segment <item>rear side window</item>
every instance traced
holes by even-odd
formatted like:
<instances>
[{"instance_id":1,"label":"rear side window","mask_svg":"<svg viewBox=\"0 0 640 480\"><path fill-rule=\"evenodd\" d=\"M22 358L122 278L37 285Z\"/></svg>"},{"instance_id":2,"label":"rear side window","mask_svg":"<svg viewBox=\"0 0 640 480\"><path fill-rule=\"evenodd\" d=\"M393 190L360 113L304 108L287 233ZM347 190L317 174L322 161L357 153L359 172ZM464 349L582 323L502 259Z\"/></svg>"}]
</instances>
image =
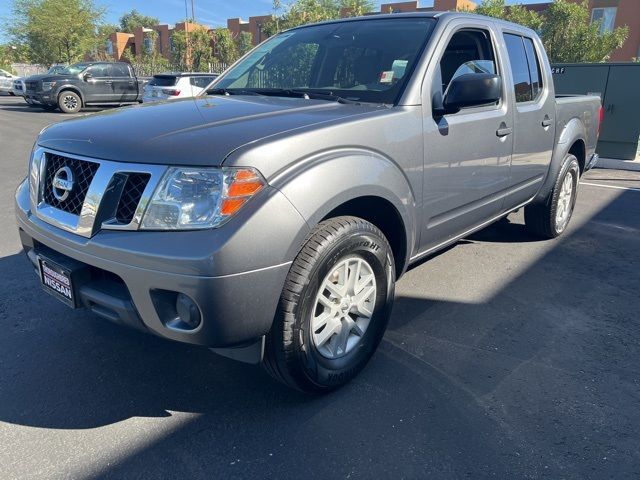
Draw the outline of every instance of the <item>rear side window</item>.
<instances>
[{"instance_id":1,"label":"rear side window","mask_svg":"<svg viewBox=\"0 0 640 480\"><path fill-rule=\"evenodd\" d=\"M533 40L523 36L527 56L532 88L532 96L535 100L542 90L542 77L539 59L534 47Z\"/></svg>"},{"instance_id":2,"label":"rear side window","mask_svg":"<svg viewBox=\"0 0 640 480\"><path fill-rule=\"evenodd\" d=\"M535 100L543 89L540 63L531 39L512 34L504 34L505 41L507 48L511 66L515 89L516 102L520 103Z\"/></svg>"},{"instance_id":3,"label":"rear side window","mask_svg":"<svg viewBox=\"0 0 640 480\"><path fill-rule=\"evenodd\" d=\"M150 80L149 85L154 86L166 87L175 86L177 82L177 77L171 76L161 75L163 76L155 76Z\"/></svg>"},{"instance_id":4,"label":"rear side window","mask_svg":"<svg viewBox=\"0 0 640 480\"><path fill-rule=\"evenodd\" d=\"M192 86L195 86L200 88L204 88L210 84L213 81L215 77L211 76L196 76L194 77L190 77L190 82Z\"/></svg>"}]
</instances>

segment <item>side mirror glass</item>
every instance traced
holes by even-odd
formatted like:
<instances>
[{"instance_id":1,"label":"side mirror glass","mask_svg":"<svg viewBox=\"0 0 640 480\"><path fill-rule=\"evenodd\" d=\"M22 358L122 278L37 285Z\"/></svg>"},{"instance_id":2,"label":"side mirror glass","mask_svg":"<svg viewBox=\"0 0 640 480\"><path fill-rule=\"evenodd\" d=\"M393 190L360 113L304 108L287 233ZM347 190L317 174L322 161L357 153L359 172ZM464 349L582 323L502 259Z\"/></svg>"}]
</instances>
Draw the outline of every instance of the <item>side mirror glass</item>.
<instances>
[{"instance_id":1,"label":"side mirror glass","mask_svg":"<svg viewBox=\"0 0 640 480\"><path fill-rule=\"evenodd\" d=\"M456 113L463 108L490 104L495 103L501 98L502 86L502 81L500 76L488 73L471 73L458 76L451 81L444 96L443 105L444 114Z\"/></svg>"}]
</instances>

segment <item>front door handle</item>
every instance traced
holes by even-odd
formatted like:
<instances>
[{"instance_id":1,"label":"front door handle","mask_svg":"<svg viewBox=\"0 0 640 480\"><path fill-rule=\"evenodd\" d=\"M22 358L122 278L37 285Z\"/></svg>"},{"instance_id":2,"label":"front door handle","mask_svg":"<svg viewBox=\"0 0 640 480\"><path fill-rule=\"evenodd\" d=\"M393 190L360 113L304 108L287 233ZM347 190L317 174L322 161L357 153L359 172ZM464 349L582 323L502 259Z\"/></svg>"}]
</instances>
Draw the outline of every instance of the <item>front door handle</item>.
<instances>
[{"instance_id":1,"label":"front door handle","mask_svg":"<svg viewBox=\"0 0 640 480\"><path fill-rule=\"evenodd\" d=\"M542 126L546 128L547 127L551 126L553 122L553 120L547 116L546 115L542 122Z\"/></svg>"},{"instance_id":2,"label":"front door handle","mask_svg":"<svg viewBox=\"0 0 640 480\"><path fill-rule=\"evenodd\" d=\"M499 137L503 137L507 136L511 134L513 130L509 127L503 127L501 126L496 132L497 136Z\"/></svg>"}]
</instances>

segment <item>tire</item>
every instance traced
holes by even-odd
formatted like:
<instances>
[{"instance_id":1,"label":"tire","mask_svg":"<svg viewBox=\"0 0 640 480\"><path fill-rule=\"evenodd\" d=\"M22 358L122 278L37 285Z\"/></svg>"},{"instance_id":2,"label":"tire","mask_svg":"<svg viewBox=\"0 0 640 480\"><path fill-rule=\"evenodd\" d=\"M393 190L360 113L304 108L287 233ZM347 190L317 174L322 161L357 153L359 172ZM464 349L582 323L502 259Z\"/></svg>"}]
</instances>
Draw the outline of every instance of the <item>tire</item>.
<instances>
[{"instance_id":1,"label":"tire","mask_svg":"<svg viewBox=\"0 0 640 480\"><path fill-rule=\"evenodd\" d=\"M545 239L554 239L566 231L572 215L577 197L580 172L578 160L574 155L568 154L565 158L553 188L544 204L529 205L525 207L525 224L527 229L535 235ZM570 192L566 191L570 186Z\"/></svg>"},{"instance_id":2,"label":"tire","mask_svg":"<svg viewBox=\"0 0 640 480\"><path fill-rule=\"evenodd\" d=\"M77 113L81 110L82 106L82 100L78 94L70 90L66 90L61 92L58 97L58 108L64 113L70 114Z\"/></svg>"},{"instance_id":3,"label":"tire","mask_svg":"<svg viewBox=\"0 0 640 480\"><path fill-rule=\"evenodd\" d=\"M344 216L321 222L311 233L292 265L286 280L272 328L267 336L263 365L269 374L286 385L304 392L317 394L332 391L347 383L363 369L375 351L383 336L389 319L394 298L395 270L392 251L386 238L378 228L361 218ZM340 303L335 292L344 287L346 294ZM351 291L346 279L356 278L356 283ZM332 292L324 288L326 282L332 282ZM330 317L325 326L321 326L323 316ZM326 306L327 301L331 303L331 308Z\"/></svg>"}]
</instances>

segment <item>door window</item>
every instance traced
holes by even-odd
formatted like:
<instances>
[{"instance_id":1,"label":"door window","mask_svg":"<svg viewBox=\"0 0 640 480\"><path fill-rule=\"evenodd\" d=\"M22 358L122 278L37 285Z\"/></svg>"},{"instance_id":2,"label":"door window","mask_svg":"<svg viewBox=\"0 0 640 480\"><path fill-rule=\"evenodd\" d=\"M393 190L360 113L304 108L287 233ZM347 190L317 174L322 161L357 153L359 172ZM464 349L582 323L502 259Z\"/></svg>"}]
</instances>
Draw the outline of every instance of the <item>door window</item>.
<instances>
[{"instance_id":1,"label":"door window","mask_svg":"<svg viewBox=\"0 0 640 480\"><path fill-rule=\"evenodd\" d=\"M433 106L438 107L442 105L443 99L452 80L457 77L465 74L484 73L495 74L497 71L494 52L490 36L486 30L460 30L453 35L443 54L432 83L432 90Z\"/></svg>"},{"instance_id":2,"label":"door window","mask_svg":"<svg viewBox=\"0 0 640 480\"><path fill-rule=\"evenodd\" d=\"M130 76L129 71L127 66L120 64L112 64L110 67L110 75L114 77L128 77Z\"/></svg>"},{"instance_id":3,"label":"door window","mask_svg":"<svg viewBox=\"0 0 640 480\"><path fill-rule=\"evenodd\" d=\"M107 69L107 65L94 65L87 69L87 72L91 74L94 78L98 78L107 77L108 75Z\"/></svg>"},{"instance_id":4,"label":"door window","mask_svg":"<svg viewBox=\"0 0 640 480\"><path fill-rule=\"evenodd\" d=\"M540 94L542 90L542 77L539 59L534 47L533 42L530 38L524 38L518 35L512 34L504 34L505 41L510 61L516 100L517 103L527 102L535 100Z\"/></svg>"},{"instance_id":5,"label":"door window","mask_svg":"<svg viewBox=\"0 0 640 480\"><path fill-rule=\"evenodd\" d=\"M513 80L515 91L516 102L520 103L533 100L531 80L529 70L525 49L522 37L511 34L505 34L504 36L510 61Z\"/></svg>"}]
</instances>

